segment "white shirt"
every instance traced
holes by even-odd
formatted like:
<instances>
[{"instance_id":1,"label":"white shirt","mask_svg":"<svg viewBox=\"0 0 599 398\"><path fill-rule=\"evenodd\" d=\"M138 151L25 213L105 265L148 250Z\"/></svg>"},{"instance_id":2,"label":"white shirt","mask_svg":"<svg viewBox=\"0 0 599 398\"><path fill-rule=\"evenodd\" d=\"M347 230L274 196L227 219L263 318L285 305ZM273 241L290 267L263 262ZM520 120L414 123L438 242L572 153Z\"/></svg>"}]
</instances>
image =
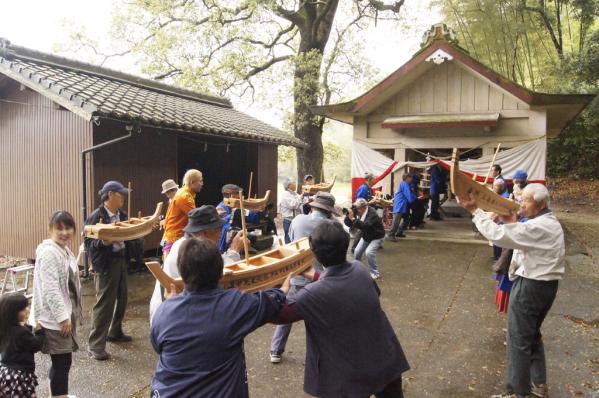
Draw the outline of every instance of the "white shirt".
<instances>
[{"instance_id":1,"label":"white shirt","mask_svg":"<svg viewBox=\"0 0 599 398\"><path fill-rule=\"evenodd\" d=\"M188 238L182 237L175 242L172 247L171 250L166 259L163 266L163 271L172 278L181 278L177 266L178 252L183 242ZM156 311L162 302L162 296L160 287L160 283L156 281L155 287L150 304L150 324ZM241 260L239 253L229 249L222 255L224 266Z\"/></svg>"},{"instance_id":2,"label":"white shirt","mask_svg":"<svg viewBox=\"0 0 599 398\"><path fill-rule=\"evenodd\" d=\"M514 249L510 270L509 279L513 280L518 276L541 281L561 280L565 271L565 245L563 229L555 216L552 212L547 212L524 223L519 222L501 225L494 223L481 209L477 209L474 213L473 221L481 234L498 246L503 248Z\"/></svg>"},{"instance_id":3,"label":"white shirt","mask_svg":"<svg viewBox=\"0 0 599 398\"><path fill-rule=\"evenodd\" d=\"M294 218L296 214L302 206L303 202L302 196L290 190L286 189L282 195L281 200L279 204L279 212L283 218Z\"/></svg>"}]
</instances>

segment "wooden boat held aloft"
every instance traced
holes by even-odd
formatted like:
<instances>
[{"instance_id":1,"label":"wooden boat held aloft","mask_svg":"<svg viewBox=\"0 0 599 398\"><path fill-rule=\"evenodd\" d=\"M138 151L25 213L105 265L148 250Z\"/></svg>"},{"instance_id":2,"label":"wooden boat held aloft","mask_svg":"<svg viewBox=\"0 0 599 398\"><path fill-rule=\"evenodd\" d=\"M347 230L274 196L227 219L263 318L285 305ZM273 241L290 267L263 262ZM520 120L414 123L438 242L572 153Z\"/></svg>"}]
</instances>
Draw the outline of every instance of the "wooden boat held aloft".
<instances>
[{"instance_id":1,"label":"wooden boat held aloft","mask_svg":"<svg viewBox=\"0 0 599 398\"><path fill-rule=\"evenodd\" d=\"M263 198L244 198L243 203L243 209L251 211L264 211L268 202L270 195L271 190L267 190ZM224 198L224 204L229 207L234 208L241 208L239 198Z\"/></svg>"},{"instance_id":2,"label":"wooden boat held aloft","mask_svg":"<svg viewBox=\"0 0 599 398\"><path fill-rule=\"evenodd\" d=\"M379 206L383 208L386 208L393 207L393 200L391 199L385 199L385 195L380 191L376 191L374 195L374 203Z\"/></svg>"},{"instance_id":3,"label":"wooden boat held aloft","mask_svg":"<svg viewBox=\"0 0 599 398\"><path fill-rule=\"evenodd\" d=\"M224 266L223 275L219 284L224 288L235 288L247 292L253 292L281 285L290 273L301 273L313 265L316 261L312 252L309 247L308 237L299 240L255 256L250 258L249 261L243 260ZM174 284L179 292L184 286L182 279L174 279L165 273L158 262L147 262L146 266L165 289L170 289L170 285Z\"/></svg>"},{"instance_id":4,"label":"wooden boat held aloft","mask_svg":"<svg viewBox=\"0 0 599 398\"><path fill-rule=\"evenodd\" d=\"M303 185L302 188L302 193L307 193L311 195L315 195L318 192L330 192L332 188L334 185L336 178L336 176L334 176L332 181L330 182L323 182L318 184L310 185Z\"/></svg>"},{"instance_id":5,"label":"wooden boat held aloft","mask_svg":"<svg viewBox=\"0 0 599 398\"><path fill-rule=\"evenodd\" d=\"M460 171L459 166L459 151L454 147L450 174L451 192L459 198L464 198L468 199L472 195L478 207L483 210L496 213L503 216L507 216L519 210L519 205L499 195L490 189L467 176L467 175Z\"/></svg>"},{"instance_id":6,"label":"wooden boat held aloft","mask_svg":"<svg viewBox=\"0 0 599 398\"><path fill-rule=\"evenodd\" d=\"M159 202L153 215L145 217L130 217L128 220L114 223L100 223L93 225L86 225L84 228L84 235L88 238L110 241L125 241L137 239L147 236L153 231L155 225L159 222L159 218L162 211L163 203Z\"/></svg>"}]
</instances>

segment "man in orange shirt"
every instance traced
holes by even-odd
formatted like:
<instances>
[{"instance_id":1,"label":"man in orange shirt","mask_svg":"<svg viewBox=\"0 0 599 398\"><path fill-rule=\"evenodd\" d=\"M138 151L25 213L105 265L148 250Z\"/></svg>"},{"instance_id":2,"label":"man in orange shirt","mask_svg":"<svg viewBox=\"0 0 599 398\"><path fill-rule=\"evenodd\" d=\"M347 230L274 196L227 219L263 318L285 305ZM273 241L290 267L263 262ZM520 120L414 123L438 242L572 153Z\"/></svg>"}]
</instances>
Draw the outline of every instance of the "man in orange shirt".
<instances>
[{"instance_id":1,"label":"man in orange shirt","mask_svg":"<svg viewBox=\"0 0 599 398\"><path fill-rule=\"evenodd\" d=\"M187 225L189 212L196 207L195 202L195 195L200 192L203 186L203 175L199 170L193 169L189 169L185 174L183 178L183 186L177 192L169 205L164 222L164 238L165 242L163 250L165 258L168 254L173 244L184 235L183 228Z\"/></svg>"}]
</instances>

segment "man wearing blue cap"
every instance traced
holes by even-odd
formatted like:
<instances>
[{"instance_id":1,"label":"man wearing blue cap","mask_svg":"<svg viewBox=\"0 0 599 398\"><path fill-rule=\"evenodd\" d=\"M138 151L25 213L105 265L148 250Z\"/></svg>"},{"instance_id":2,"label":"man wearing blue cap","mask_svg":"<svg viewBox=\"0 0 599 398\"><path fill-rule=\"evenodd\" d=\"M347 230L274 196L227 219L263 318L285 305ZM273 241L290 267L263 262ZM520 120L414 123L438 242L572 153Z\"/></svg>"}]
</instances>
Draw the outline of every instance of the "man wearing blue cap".
<instances>
[{"instance_id":1,"label":"man wearing blue cap","mask_svg":"<svg viewBox=\"0 0 599 398\"><path fill-rule=\"evenodd\" d=\"M85 238L84 243L95 273L94 280L97 300L92 311L92 327L89 339L89 355L96 360L107 360L111 356L105 351L106 341L117 342L128 342L133 339L123 333L122 324L126 309L128 297L127 268L125 253L129 242L117 241L105 241L97 239ZM117 181L107 181L99 192L101 204L85 221L85 225L93 225L99 223L110 223L128 220L128 215L121 209L130 191Z\"/></svg>"}]
</instances>

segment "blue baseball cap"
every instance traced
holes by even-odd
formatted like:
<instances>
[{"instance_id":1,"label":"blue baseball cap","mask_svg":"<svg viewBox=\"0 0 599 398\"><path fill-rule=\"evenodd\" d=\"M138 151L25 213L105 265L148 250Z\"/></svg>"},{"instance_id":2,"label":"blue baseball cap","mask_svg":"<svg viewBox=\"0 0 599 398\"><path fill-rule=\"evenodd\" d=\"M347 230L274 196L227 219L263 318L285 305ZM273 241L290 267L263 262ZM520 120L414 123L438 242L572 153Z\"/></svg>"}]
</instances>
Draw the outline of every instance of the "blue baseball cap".
<instances>
[{"instance_id":1,"label":"blue baseball cap","mask_svg":"<svg viewBox=\"0 0 599 398\"><path fill-rule=\"evenodd\" d=\"M105 193L112 192L116 192L120 193L124 195L128 195L129 193L129 189L123 186L124 185L117 181L107 181L102 188L98 193L100 195L107 194Z\"/></svg>"},{"instance_id":2,"label":"blue baseball cap","mask_svg":"<svg viewBox=\"0 0 599 398\"><path fill-rule=\"evenodd\" d=\"M521 169L517 169L512 178L514 179L521 180L526 180L528 179L528 175L527 172Z\"/></svg>"}]
</instances>

